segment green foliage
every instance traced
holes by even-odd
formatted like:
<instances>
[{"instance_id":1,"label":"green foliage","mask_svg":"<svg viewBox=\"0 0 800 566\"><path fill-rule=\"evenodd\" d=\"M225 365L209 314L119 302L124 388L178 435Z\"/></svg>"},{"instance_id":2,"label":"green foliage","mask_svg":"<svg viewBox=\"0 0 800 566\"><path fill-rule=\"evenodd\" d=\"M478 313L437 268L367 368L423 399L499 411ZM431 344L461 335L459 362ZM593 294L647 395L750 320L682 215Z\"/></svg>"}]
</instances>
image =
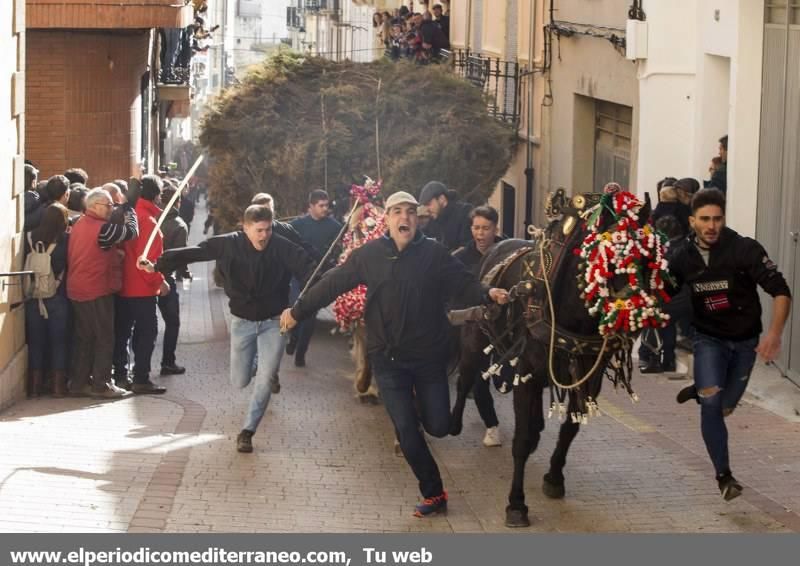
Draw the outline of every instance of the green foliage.
<instances>
[{"instance_id":1,"label":"green foliage","mask_svg":"<svg viewBox=\"0 0 800 566\"><path fill-rule=\"evenodd\" d=\"M419 66L404 62L394 63L382 60L371 63L334 62L282 52L251 69L240 85L230 89L214 101L203 122L200 140L210 159L210 191L223 227L234 227L255 192L270 192L276 199L281 217L303 212L309 190L326 186L331 193L337 187L363 181L363 175L383 178L384 195L403 189L417 195L424 183L438 179L473 203L484 203L511 161L514 133L488 115L486 103L479 90L441 65ZM380 172L376 147L376 112L380 131Z\"/></svg>"}]
</instances>

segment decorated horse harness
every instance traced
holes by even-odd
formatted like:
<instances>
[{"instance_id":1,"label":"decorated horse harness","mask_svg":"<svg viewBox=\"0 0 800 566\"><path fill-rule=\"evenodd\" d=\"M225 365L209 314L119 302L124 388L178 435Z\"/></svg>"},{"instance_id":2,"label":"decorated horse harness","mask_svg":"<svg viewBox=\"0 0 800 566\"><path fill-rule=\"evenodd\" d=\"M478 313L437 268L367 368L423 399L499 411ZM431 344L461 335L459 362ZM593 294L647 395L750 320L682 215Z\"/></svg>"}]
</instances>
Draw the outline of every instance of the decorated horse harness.
<instances>
[{"instance_id":1,"label":"decorated horse harness","mask_svg":"<svg viewBox=\"0 0 800 566\"><path fill-rule=\"evenodd\" d=\"M645 226L646 234L633 219L643 204L636 197L619 189L603 193L581 194L568 198L562 188L548 195L546 214L550 222L545 230L529 227L530 243L517 249L485 273L482 279L486 285L496 286L512 266L519 270L520 281L509 290L513 307L484 306L481 329L491 342L485 353L493 352L494 362L483 375L484 379L506 377L500 380L499 389L505 393L533 376L501 371L506 363L516 371L529 339L548 345L547 375L551 396L550 416L556 411L562 418L566 416L565 400L570 390L576 393L579 411L571 415L574 422L585 422L598 411L595 400L599 391L602 375L611 380L615 388L622 387L635 402L638 398L631 386L633 366L631 353L637 331L644 326L660 327L666 324L669 317L660 311L661 302L668 299L663 291L666 263L663 259L663 237ZM559 324L553 303L551 288L567 257L571 252L582 257L576 284L580 288L588 311L600 319L598 334L589 336L572 333ZM635 264L615 257L613 247L635 248L637 256L645 255L644 262L652 274L649 278L633 273ZM556 352L568 361L570 381L564 384L555 374L552 363ZM624 293L609 292L607 280L615 275L629 275L629 281ZM615 231L601 230L600 214L609 214L614 220ZM580 360L594 357L592 368L583 373ZM581 222L587 224L588 236L576 228ZM585 290L590 287L595 291L589 296ZM618 264L609 264L610 258Z\"/></svg>"}]
</instances>

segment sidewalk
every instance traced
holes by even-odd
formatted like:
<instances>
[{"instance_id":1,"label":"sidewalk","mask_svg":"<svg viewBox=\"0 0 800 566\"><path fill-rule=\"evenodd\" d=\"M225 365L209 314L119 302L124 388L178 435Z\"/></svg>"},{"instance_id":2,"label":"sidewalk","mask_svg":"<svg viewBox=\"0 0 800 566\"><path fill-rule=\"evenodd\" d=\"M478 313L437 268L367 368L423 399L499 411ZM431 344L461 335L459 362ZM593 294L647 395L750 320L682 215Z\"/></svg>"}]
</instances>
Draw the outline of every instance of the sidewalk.
<instances>
[{"instance_id":1,"label":"sidewalk","mask_svg":"<svg viewBox=\"0 0 800 566\"><path fill-rule=\"evenodd\" d=\"M635 405L607 384L599 403L604 415L586 425L574 443L566 470L567 498L556 502L541 494L541 481L558 431L556 419L548 421L540 446L527 466L527 495L533 527L510 531L502 525L512 469L510 448L514 422L510 395L494 394L505 442L502 448L486 449L481 444L484 428L472 403L468 404L462 436L430 440L452 500L448 516L422 520L410 516L419 491L405 461L393 454L393 431L383 407L358 403L348 376L352 371L345 337L329 335L330 323L320 324L308 355L306 369L295 369L287 357L281 370L282 392L274 396L254 442L254 454L238 454L234 445L251 392L234 390L228 383L228 346L225 296L210 283L211 265L195 264L191 290L181 293L183 323L177 361L188 368L186 375L160 379L169 389L166 396L139 396L109 403L83 399L42 399L23 402L0 414L0 531L213 532L800 532L800 424L747 401L730 420L732 464L746 491L741 498L727 504L719 497L699 430L699 412L695 406L675 404L673 395L687 382L638 375L633 383L641 401ZM200 204L190 240L198 240L203 211ZM160 344L153 359L155 368L160 360Z\"/></svg>"}]
</instances>

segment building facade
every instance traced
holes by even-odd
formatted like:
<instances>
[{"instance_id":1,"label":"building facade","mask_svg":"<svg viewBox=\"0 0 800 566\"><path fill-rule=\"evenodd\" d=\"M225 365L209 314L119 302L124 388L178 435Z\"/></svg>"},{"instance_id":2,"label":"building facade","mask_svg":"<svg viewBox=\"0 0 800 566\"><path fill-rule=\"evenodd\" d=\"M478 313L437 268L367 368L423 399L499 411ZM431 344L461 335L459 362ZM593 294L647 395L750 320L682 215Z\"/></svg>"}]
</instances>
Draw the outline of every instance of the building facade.
<instances>
[{"instance_id":1,"label":"building facade","mask_svg":"<svg viewBox=\"0 0 800 566\"><path fill-rule=\"evenodd\" d=\"M404 4L414 10L420 11L424 9L422 2L402 2L402 0L291 0L287 10L286 23L289 33L288 44L296 51L337 61L369 62L384 56L384 47L375 39L379 30L373 26L373 16L376 11L387 11L392 12Z\"/></svg>"},{"instance_id":2,"label":"building facade","mask_svg":"<svg viewBox=\"0 0 800 566\"><path fill-rule=\"evenodd\" d=\"M178 52L183 41L181 33L193 20L192 7L165 0L143 0L134 5L81 1L27 0L27 18L26 64L30 77L26 93L27 106L32 109L26 122L26 157L35 163L43 177L63 173L68 167L81 167L88 171L92 185L155 171L165 156L161 134L168 116L178 116L187 112L190 93L187 67L179 67Z\"/></svg>"},{"instance_id":3,"label":"building facade","mask_svg":"<svg viewBox=\"0 0 800 566\"><path fill-rule=\"evenodd\" d=\"M0 131L4 134L0 147L0 272L0 311L0 411L24 396L24 385L27 368L27 351L25 345L24 314L18 276L6 275L21 270L23 266L22 256L24 212L24 187L25 96L25 0L13 0L0 4L0 48L5 55L0 63L0 106L3 110L0 114Z\"/></svg>"},{"instance_id":4,"label":"building facade","mask_svg":"<svg viewBox=\"0 0 800 566\"><path fill-rule=\"evenodd\" d=\"M787 0L684 0L666 5L655 0L642 2L646 18L646 48L638 58L641 116L639 141L640 191L652 189L657 179L668 175L707 179L709 159L717 155L718 138L728 134L727 193L727 223L743 235L756 237L778 264L793 290L800 286L800 191L796 190L800 177L800 66L800 6ZM792 375L800 376L800 309L794 308L784 336L784 350L777 366Z\"/></svg>"}]
</instances>

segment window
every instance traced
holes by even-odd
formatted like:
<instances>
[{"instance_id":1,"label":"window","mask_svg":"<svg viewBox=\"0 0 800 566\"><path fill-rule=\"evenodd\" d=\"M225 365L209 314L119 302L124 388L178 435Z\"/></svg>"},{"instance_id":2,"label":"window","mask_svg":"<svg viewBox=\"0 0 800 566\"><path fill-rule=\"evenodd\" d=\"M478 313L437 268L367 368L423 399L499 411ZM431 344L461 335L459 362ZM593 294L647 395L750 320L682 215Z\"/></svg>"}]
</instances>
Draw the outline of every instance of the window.
<instances>
[{"instance_id":1,"label":"window","mask_svg":"<svg viewBox=\"0 0 800 566\"><path fill-rule=\"evenodd\" d=\"M604 185L609 182L617 182L625 189L629 188L630 176L632 119L632 108L600 100L595 100L595 140L593 190L597 192L601 191Z\"/></svg>"}]
</instances>

